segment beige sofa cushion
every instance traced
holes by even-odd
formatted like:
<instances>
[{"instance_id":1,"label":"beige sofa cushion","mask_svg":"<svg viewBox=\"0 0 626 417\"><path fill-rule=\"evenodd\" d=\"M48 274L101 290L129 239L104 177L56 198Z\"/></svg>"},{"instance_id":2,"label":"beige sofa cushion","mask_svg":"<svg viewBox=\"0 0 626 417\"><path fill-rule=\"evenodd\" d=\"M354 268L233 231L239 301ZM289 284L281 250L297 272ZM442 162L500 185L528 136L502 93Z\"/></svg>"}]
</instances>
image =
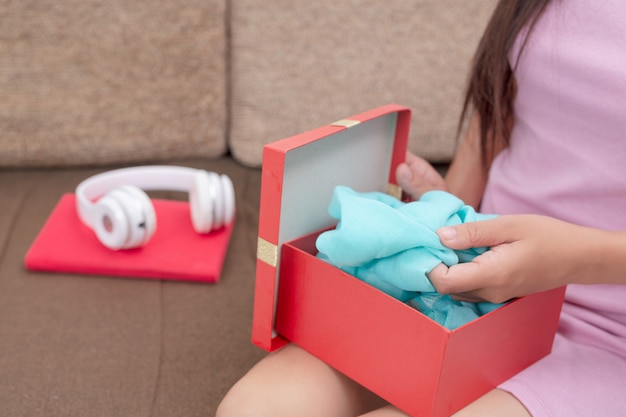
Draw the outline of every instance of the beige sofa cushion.
<instances>
[{"instance_id":1,"label":"beige sofa cushion","mask_svg":"<svg viewBox=\"0 0 626 417\"><path fill-rule=\"evenodd\" d=\"M247 164L258 165L261 161L262 145L281 138L320 126L368 109L392 102L411 107L414 112L410 144L412 150L434 161L448 160L454 151L456 130L469 61L496 1L410 0L381 1L377 0L296 0L237 0L232 3L232 85L230 146L235 157Z\"/></svg>"},{"instance_id":2,"label":"beige sofa cushion","mask_svg":"<svg viewBox=\"0 0 626 417\"><path fill-rule=\"evenodd\" d=\"M0 1L0 166L43 166L116 163L220 155L226 151L225 128L226 113L225 78L225 0L187 0L183 2L138 0L116 0L104 2L74 0Z\"/></svg>"}]
</instances>

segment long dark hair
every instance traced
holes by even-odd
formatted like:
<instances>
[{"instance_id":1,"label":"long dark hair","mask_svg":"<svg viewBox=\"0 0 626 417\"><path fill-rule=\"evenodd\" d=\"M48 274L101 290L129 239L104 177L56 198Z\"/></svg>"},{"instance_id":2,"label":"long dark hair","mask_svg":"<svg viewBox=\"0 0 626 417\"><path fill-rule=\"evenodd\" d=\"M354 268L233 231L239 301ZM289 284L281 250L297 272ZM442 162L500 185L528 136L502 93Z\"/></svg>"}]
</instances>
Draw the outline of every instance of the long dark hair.
<instances>
[{"instance_id":1,"label":"long dark hair","mask_svg":"<svg viewBox=\"0 0 626 417\"><path fill-rule=\"evenodd\" d=\"M522 49L525 45L532 28L550 0L500 0L480 41L474 56L460 122L462 124L471 108L477 112L480 120L481 157L485 168L494 156L494 152L509 144L511 125L513 114L513 102L515 95L515 82L512 69L508 59L511 50L517 37L524 28L528 27Z\"/></svg>"}]
</instances>

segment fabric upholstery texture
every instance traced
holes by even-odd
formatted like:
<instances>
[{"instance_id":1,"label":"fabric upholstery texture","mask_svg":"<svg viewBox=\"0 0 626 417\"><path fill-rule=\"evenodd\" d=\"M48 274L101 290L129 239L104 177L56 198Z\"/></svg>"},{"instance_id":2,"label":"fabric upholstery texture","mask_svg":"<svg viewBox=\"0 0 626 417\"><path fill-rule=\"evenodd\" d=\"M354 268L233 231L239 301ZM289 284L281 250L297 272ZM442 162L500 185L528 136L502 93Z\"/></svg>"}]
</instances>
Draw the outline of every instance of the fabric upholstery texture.
<instances>
[{"instance_id":1,"label":"fabric upholstery texture","mask_svg":"<svg viewBox=\"0 0 626 417\"><path fill-rule=\"evenodd\" d=\"M187 0L179 2L138 0L129 2L120 0L106 2L74 0L64 1L26 0L0 2L0 166L58 166L115 163L171 158L221 156L226 150L226 62L225 0Z\"/></svg>"},{"instance_id":2,"label":"fabric upholstery texture","mask_svg":"<svg viewBox=\"0 0 626 417\"><path fill-rule=\"evenodd\" d=\"M4 417L141 416L213 416L219 402L230 386L264 355L263 351L253 346L250 340L252 315L260 182L260 170L243 167L228 157L214 161L180 161L178 163L228 174L234 181L237 201L237 220L220 282L212 284L29 272L23 266L24 255L57 201L64 193L72 191L81 180L100 171L95 169L49 170L0 170L0 279L0 415ZM161 198L186 198L185 194L162 192L152 195Z\"/></svg>"},{"instance_id":3,"label":"fabric upholstery texture","mask_svg":"<svg viewBox=\"0 0 626 417\"><path fill-rule=\"evenodd\" d=\"M232 85L230 146L235 157L247 165L258 165L261 160L261 145L320 126L365 110L392 102L408 106L414 111L409 147L415 152L434 161L450 160L455 147L457 124L470 59L488 18L495 4L494 0L480 1L433 0L384 2L373 0L318 1L290 0L238 0L231 4Z\"/></svg>"}]
</instances>

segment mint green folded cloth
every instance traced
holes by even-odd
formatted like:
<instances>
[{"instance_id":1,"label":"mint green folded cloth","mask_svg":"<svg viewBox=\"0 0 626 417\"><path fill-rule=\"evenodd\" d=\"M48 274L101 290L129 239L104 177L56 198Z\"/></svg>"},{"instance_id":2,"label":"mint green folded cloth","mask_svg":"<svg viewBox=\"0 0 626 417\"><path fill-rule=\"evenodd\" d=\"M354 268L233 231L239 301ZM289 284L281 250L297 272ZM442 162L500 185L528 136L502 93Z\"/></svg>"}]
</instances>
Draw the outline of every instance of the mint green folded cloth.
<instances>
[{"instance_id":1,"label":"mint green folded cloth","mask_svg":"<svg viewBox=\"0 0 626 417\"><path fill-rule=\"evenodd\" d=\"M454 329L499 306L488 303L475 304L456 301L446 295L438 294L426 276L439 262L451 266L460 262L467 262L488 248L473 248L468 250L456 251L446 247L439 240L436 231L440 227L487 219L494 216L478 213L450 193L439 191L426 192L419 201L404 203L393 197L379 192L360 193L344 186L338 186L334 191L328 213L338 221L337 227L321 234L316 241L319 257L381 290L391 296L409 304L449 329Z\"/></svg>"}]
</instances>

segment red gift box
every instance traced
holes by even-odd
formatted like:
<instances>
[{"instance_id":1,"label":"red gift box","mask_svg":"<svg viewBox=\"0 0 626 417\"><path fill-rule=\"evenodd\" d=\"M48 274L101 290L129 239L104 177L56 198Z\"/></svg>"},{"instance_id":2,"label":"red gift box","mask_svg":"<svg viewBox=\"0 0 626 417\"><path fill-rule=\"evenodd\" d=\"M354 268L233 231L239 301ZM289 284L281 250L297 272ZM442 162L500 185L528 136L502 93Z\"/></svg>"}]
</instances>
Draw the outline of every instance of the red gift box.
<instances>
[{"instance_id":1,"label":"red gift box","mask_svg":"<svg viewBox=\"0 0 626 417\"><path fill-rule=\"evenodd\" d=\"M400 196L401 192L395 178L395 168L405 159L411 115L410 109L397 105L387 105L268 145L264 148L263 159L253 332L253 343L271 352L289 342L293 342L411 415L449 416L550 352L558 323L564 292L561 288L520 298L455 330L448 330L416 310L316 257L315 240L321 232L334 226L336 222L326 211L336 185L346 185L358 191L381 191Z\"/></svg>"}]
</instances>

